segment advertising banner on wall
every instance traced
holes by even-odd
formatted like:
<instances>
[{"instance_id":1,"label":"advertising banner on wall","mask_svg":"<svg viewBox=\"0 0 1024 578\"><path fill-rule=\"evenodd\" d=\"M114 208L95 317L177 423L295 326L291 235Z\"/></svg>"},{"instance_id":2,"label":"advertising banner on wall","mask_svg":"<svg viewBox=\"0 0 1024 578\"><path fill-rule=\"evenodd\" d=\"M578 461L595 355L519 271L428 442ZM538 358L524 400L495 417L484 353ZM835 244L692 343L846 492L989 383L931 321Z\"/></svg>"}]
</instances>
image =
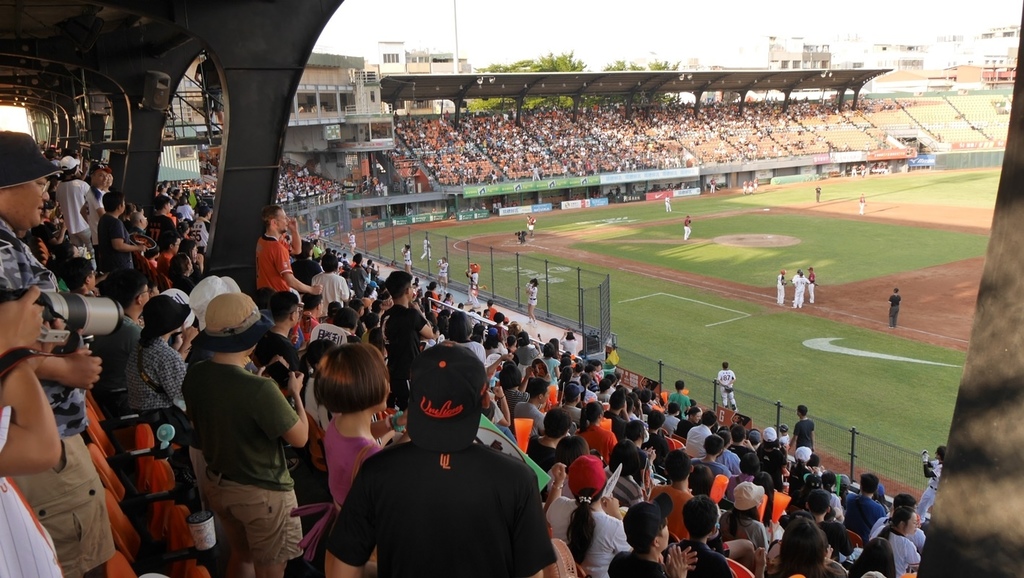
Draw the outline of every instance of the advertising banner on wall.
<instances>
[{"instance_id":1,"label":"advertising banner on wall","mask_svg":"<svg viewBox=\"0 0 1024 578\"><path fill-rule=\"evenodd\" d=\"M932 167L936 165L936 155L932 154L928 154L924 155L920 155L915 158L909 159L908 164L909 167Z\"/></svg>"},{"instance_id":2,"label":"advertising banner on wall","mask_svg":"<svg viewBox=\"0 0 1024 578\"><path fill-rule=\"evenodd\" d=\"M490 212L486 210L471 210L467 211L463 211L456 214L456 221L467 221L485 219L490 216Z\"/></svg>"},{"instance_id":3,"label":"advertising banner on wall","mask_svg":"<svg viewBox=\"0 0 1024 578\"><path fill-rule=\"evenodd\" d=\"M887 149L872 151L867 154L867 161L873 161L892 160L907 159L916 157L917 153L916 149L910 148L905 148L901 149Z\"/></svg>"},{"instance_id":4,"label":"advertising banner on wall","mask_svg":"<svg viewBox=\"0 0 1024 578\"><path fill-rule=\"evenodd\" d=\"M589 208L608 205L608 199L603 197L599 198L593 199L584 199L568 201L564 201L560 203L560 208L564 210L569 209Z\"/></svg>"},{"instance_id":5,"label":"advertising banner on wall","mask_svg":"<svg viewBox=\"0 0 1024 578\"><path fill-rule=\"evenodd\" d=\"M474 185L463 187L463 196L467 198L475 197L522 193L579 187L594 186L600 184L600 178L596 175L586 177L575 177L550 179L535 181L526 181L503 183L491 185Z\"/></svg>"},{"instance_id":6,"label":"advertising banner on wall","mask_svg":"<svg viewBox=\"0 0 1024 578\"><path fill-rule=\"evenodd\" d=\"M1006 144L1004 140L995 140L993 141L967 142L957 142L951 143L951 149L956 150L975 150L982 149L1005 148Z\"/></svg>"},{"instance_id":7,"label":"advertising banner on wall","mask_svg":"<svg viewBox=\"0 0 1024 578\"><path fill-rule=\"evenodd\" d=\"M531 204L526 206L512 207L502 207L499 211L499 215L502 216L529 214L533 212Z\"/></svg>"},{"instance_id":8,"label":"advertising banner on wall","mask_svg":"<svg viewBox=\"0 0 1024 578\"><path fill-rule=\"evenodd\" d=\"M848 163L861 162L865 160L866 156L864 152L854 151L848 151L844 152L834 152L829 154L833 163Z\"/></svg>"},{"instance_id":9,"label":"advertising banner on wall","mask_svg":"<svg viewBox=\"0 0 1024 578\"><path fill-rule=\"evenodd\" d=\"M620 183L636 182L663 179L674 179L692 177L696 177L699 173L699 169L695 168L680 168L676 169L669 169L623 173L613 173L600 175L600 181L602 185Z\"/></svg>"}]
</instances>

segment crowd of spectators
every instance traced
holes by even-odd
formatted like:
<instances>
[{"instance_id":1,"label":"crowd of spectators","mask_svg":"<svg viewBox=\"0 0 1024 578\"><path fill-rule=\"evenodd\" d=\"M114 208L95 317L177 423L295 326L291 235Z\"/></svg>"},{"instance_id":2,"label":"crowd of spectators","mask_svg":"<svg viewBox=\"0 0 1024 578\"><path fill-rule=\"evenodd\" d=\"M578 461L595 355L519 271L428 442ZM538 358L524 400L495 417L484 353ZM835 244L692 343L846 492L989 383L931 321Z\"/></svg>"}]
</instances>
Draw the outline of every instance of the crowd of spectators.
<instances>
[{"instance_id":1,"label":"crowd of spectators","mask_svg":"<svg viewBox=\"0 0 1024 578\"><path fill-rule=\"evenodd\" d=\"M279 176L277 194L277 203L288 203L303 199L315 199L322 203L337 200L345 190L343 183L338 181L320 176L315 173L315 167L309 163L302 165L285 160L281 165Z\"/></svg>"},{"instance_id":2,"label":"crowd of spectators","mask_svg":"<svg viewBox=\"0 0 1024 578\"><path fill-rule=\"evenodd\" d=\"M692 105L660 104L635 107L629 117L622 105L579 109L574 120L572 111L549 108L525 111L518 125L511 113L483 113L462 115L456 128L453 117L396 117L396 149L386 152L396 173L390 177L410 191L420 163L442 187L503 182L753 161L850 151L869 151L887 147L887 128L905 128L916 122L907 112L922 104L908 99L863 99L856 109L838 109L833 102L792 101L785 111L779 102L747 102L741 113L738 103L704 103L696 116ZM371 177L344 183L318 175L312 162L305 165L284 161L279 179L277 202L284 203L311 198L327 203L345 192L382 196L387 182ZM930 125L944 141L941 129Z\"/></svg>"},{"instance_id":3,"label":"crowd of spectators","mask_svg":"<svg viewBox=\"0 0 1024 578\"><path fill-rule=\"evenodd\" d=\"M906 104L888 100L866 100L862 110L838 110L835 104L793 100L785 110L780 102L748 102L741 108L738 103L704 103L696 116L692 105L662 104L635 107L629 117L623 105L579 109L574 120L572 111L557 109L525 110L518 125L511 113L482 113L462 115L457 126L450 114L439 117L401 117L396 120L396 133L412 157L420 159L441 185L461 185L694 166L700 164L731 163L847 151L868 151L885 147L887 120L883 115ZM871 120L874 113L880 113L877 124Z\"/></svg>"},{"instance_id":4,"label":"crowd of spectators","mask_svg":"<svg viewBox=\"0 0 1024 578\"><path fill-rule=\"evenodd\" d=\"M876 475L864 473L854 494L846 477L827 470L814 452L814 427L802 405L794 429L749 430L738 424L722 424L677 382L674 395L658 396L657 382L634 388L621 381L613 348L604 361L577 358L570 339L540 342L490 303L482 314L466 310L435 284L398 270L385 277L365 256L323 249L299 238L296 223L276 204L263 209L264 233L256 242L257 291L249 297L230 278L205 275L201 250L209 210L186 191L160 186L149 217L125 202L97 166L84 187L82 162L69 154L53 165L30 142L0 133L1 162L19 162L25 170L1 172L0 188L18 187L17 195L0 195L0 223L30 233L13 266L0 271L11 286L40 285L115 299L125 312L122 325L109 335L96 336L95 351L59 359L63 372L39 374L63 380L47 385L56 421L40 420L49 435L39 437L38 459L0 472L29 476L16 479L31 504L76 487L75 499L22 511L28 521L36 514L55 542L45 575L81 576L100 570L115 550L99 477L79 451L86 422L83 390L89 388L106 415L139 414L154 426L174 424L182 483L193 485L223 527L231 553L229 574L281 577L297 557L317 558L316 531L306 537L292 510L302 505L290 471L303 465L332 495L321 507L329 576L354 575L375 562L383 575L412 576L440 563L453 575L532 576L557 560L549 535L567 545L568 562L597 578L653 575L731 577L730 562L743 565L759 578L804 575L859 577L879 564L899 574L916 569L924 541L912 496L900 494L890 508ZM104 208L95 247L72 246L58 212L47 216L11 207L32 192L42 197L63 185L60 195L96 195ZM493 450L518 443L551 481L541 488L534 470ZM66 532L64 515L91 519L83 533ZM499 432L492 443L478 444L482 416ZM48 542L37 530L24 538L45 554ZM7 317L39 312L21 304L0 310ZM846 529L867 546L858 560ZM487 540L487 547L467 552L468 540ZM98 273L87 256L91 248L101 259ZM60 472L48 471L63 454L67 466ZM47 400L38 389L36 411ZM408 526L405 519L435 521ZM5 225L0 237L15 238ZM14 426L27 426L19 412Z\"/></svg>"}]
</instances>

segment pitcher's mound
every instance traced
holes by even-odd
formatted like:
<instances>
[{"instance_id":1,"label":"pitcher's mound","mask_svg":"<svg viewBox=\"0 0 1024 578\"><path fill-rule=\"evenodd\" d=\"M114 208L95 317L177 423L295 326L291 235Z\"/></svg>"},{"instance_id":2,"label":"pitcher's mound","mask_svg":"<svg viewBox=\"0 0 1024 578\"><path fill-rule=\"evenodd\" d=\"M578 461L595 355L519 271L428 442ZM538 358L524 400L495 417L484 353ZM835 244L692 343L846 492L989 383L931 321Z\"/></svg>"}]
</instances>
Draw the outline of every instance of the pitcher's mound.
<instances>
[{"instance_id":1,"label":"pitcher's mound","mask_svg":"<svg viewBox=\"0 0 1024 578\"><path fill-rule=\"evenodd\" d=\"M728 246L743 247L780 247L796 245L801 243L801 239L794 237L782 235L758 234L740 234L736 235L726 235L713 238L714 243Z\"/></svg>"}]
</instances>

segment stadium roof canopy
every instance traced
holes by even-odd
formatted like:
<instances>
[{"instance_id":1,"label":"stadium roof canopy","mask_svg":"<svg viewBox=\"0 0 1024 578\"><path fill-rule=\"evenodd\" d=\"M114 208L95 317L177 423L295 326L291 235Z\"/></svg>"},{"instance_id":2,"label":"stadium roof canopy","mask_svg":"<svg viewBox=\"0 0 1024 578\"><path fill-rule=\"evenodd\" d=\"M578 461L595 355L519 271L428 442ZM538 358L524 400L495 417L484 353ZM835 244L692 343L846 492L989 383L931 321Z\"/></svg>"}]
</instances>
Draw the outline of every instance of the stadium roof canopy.
<instances>
[{"instance_id":1,"label":"stadium roof canopy","mask_svg":"<svg viewBox=\"0 0 1024 578\"><path fill-rule=\"evenodd\" d=\"M889 69L858 69L842 70L802 69L798 70L744 70L676 71L533 73L481 73L450 75L392 75L383 77L381 98L386 102L417 99L464 100L482 98L504 98L566 96L598 96L671 93L701 93L721 91L762 91L775 90L783 92L809 90L857 91L873 78L888 73Z\"/></svg>"}]
</instances>

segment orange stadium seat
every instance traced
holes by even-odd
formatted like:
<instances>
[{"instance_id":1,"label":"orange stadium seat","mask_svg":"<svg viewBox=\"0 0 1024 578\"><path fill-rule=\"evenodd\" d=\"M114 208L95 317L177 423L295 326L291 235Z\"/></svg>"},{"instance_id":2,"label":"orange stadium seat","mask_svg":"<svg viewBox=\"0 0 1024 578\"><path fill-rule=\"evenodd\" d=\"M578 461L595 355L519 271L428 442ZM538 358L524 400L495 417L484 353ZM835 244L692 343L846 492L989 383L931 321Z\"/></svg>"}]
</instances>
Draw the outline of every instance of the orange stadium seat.
<instances>
[{"instance_id":1,"label":"orange stadium seat","mask_svg":"<svg viewBox=\"0 0 1024 578\"><path fill-rule=\"evenodd\" d=\"M729 558L725 558L732 573L735 578L754 578L754 573L742 564L735 560Z\"/></svg>"}]
</instances>

